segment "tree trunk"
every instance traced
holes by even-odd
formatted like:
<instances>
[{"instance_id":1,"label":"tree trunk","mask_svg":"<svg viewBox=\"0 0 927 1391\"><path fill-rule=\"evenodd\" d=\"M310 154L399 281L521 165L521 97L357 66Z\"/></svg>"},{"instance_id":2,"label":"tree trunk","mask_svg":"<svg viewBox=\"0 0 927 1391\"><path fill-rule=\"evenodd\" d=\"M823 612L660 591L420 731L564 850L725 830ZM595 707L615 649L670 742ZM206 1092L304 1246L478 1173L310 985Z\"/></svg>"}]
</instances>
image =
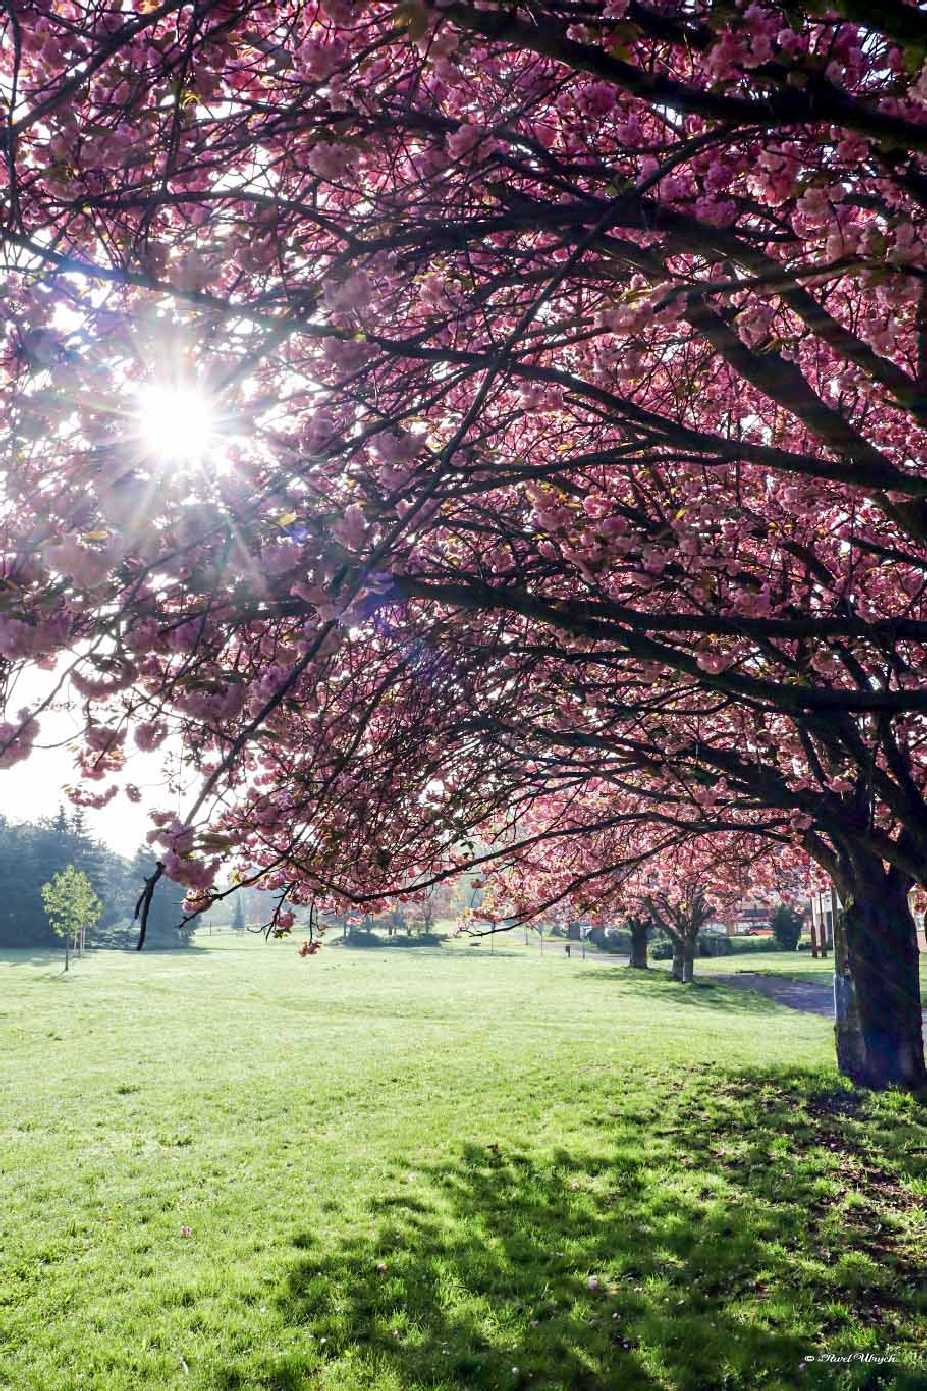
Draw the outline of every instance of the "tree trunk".
<instances>
[{"instance_id":1,"label":"tree trunk","mask_svg":"<svg viewBox=\"0 0 927 1391\"><path fill-rule=\"evenodd\" d=\"M648 969L647 937L648 933L648 923L633 918L629 923L631 941L629 967L637 969Z\"/></svg>"},{"instance_id":2,"label":"tree trunk","mask_svg":"<svg viewBox=\"0 0 927 1391\"><path fill-rule=\"evenodd\" d=\"M917 937L907 898L908 884L895 870L886 872L881 862L871 857L857 857L841 893L842 902L834 918L834 991L837 1056L840 1072L859 1085L875 1089L897 1086L913 1091L927 1088L923 1042Z\"/></svg>"},{"instance_id":3,"label":"tree trunk","mask_svg":"<svg viewBox=\"0 0 927 1391\"><path fill-rule=\"evenodd\" d=\"M672 971L672 978L682 983L689 983L693 980L694 970L694 942L674 942L673 948Z\"/></svg>"},{"instance_id":4,"label":"tree trunk","mask_svg":"<svg viewBox=\"0 0 927 1391\"><path fill-rule=\"evenodd\" d=\"M65 966L64 968L65 972L69 972L70 954L70 942L67 936L65 938Z\"/></svg>"}]
</instances>

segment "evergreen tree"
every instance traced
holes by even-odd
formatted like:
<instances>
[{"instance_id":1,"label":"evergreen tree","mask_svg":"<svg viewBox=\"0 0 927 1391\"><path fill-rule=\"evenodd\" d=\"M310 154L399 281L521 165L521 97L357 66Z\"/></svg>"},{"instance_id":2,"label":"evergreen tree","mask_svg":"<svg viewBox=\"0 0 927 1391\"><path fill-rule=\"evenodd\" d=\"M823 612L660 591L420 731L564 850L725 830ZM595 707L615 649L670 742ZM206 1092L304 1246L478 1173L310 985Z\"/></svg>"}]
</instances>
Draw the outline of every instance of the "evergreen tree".
<instances>
[{"instance_id":1,"label":"evergreen tree","mask_svg":"<svg viewBox=\"0 0 927 1391\"><path fill-rule=\"evenodd\" d=\"M124 860L94 838L87 828L85 814L82 808L76 807L72 813L68 824L67 833L71 846L71 862L87 876L103 905L101 923L105 927L117 922L121 916L121 904L118 897L112 894L114 877L117 887L124 871Z\"/></svg>"},{"instance_id":2,"label":"evergreen tree","mask_svg":"<svg viewBox=\"0 0 927 1391\"><path fill-rule=\"evenodd\" d=\"M49 923L42 897L42 887L70 866L85 876L102 908L94 935L94 945L115 948L134 948L138 935L133 911L146 879L154 866L152 851L145 845L130 861L96 840L88 831L82 811L69 816L63 806L52 816L35 823L12 824L0 816L0 948L45 948L57 946L59 940ZM183 888L163 878L155 893L149 918L148 942L155 947L179 947L189 945L194 929L183 925Z\"/></svg>"},{"instance_id":3,"label":"evergreen tree","mask_svg":"<svg viewBox=\"0 0 927 1391\"><path fill-rule=\"evenodd\" d=\"M772 926L774 937L778 948L782 950L793 951L797 949L802 929L802 918L795 910L785 904L780 904L773 915Z\"/></svg>"},{"instance_id":4,"label":"evergreen tree","mask_svg":"<svg viewBox=\"0 0 927 1391\"><path fill-rule=\"evenodd\" d=\"M72 862L73 843L63 807L55 818L11 828L12 853L9 865L9 879L0 888L12 909L7 925L9 937L4 944L11 946L55 946L58 940L47 920L41 894L41 885L51 881Z\"/></svg>"}]
</instances>

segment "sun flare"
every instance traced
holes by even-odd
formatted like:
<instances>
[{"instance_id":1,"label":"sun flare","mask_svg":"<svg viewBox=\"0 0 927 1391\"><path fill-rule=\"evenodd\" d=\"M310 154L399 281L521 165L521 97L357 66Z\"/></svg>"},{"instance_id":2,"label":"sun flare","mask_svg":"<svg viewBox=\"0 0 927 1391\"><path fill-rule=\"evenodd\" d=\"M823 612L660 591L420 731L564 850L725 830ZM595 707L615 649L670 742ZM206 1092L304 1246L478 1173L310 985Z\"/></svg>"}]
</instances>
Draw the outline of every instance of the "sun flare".
<instances>
[{"instance_id":1,"label":"sun flare","mask_svg":"<svg viewBox=\"0 0 927 1391\"><path fill-rule=\"evenodd\" d=\"M170 464L187 464L201 462L215 443L216 425L213 409L207 397L197 389L152 386L139 393L138 432L144 451L160 461Z\"/></svg>"}]
</instances>

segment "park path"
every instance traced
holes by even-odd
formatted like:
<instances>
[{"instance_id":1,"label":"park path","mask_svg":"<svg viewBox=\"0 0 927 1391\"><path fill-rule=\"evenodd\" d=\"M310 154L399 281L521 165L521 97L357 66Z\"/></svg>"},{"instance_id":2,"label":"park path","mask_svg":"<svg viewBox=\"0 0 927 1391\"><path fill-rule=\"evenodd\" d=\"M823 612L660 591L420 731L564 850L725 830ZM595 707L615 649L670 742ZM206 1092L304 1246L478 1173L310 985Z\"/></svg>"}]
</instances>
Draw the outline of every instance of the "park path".
<instances>
[{"instance_id":1,"label":"park path","mask_svg":"<svg viewBox=\"0 0 927 1391\"><path fill-rule=\"evenodd\" d=\"M742 989L750 989L788 1007L833 1018L834 1009L832 980L827 983L746 972L735 975L714 975L711 979ZM922 1011L927 1026L927 1008Z\"/></svg>"},{"instance_id":2,"label":"park path","mask_svg":"<svg viewBox=\"0 0 927 1391\"><path fill-rule=\"evenodd\" d=\"M790 1008L805 1012L812 1012L832 1018L834 1009L832 981L820 982L749 972L741 972L736 974L720 974L702 977L736 988L751 990Z\"/></svg>"},{"instance_id":3,"label":"park path","mask_svg":"<svg viewBox=\"0 0 927 1391\"><path fill-rule=\"evenodd\" d=\"M776 1002L800 1011L816 1013L833 1017L833 991L832 978L828 977L826 981L810 980L749 971L721 974L709 973L699 974L697 960L696 965L696 983L717 983L754 991ZM627 966L629 958L625 955L597 953L589 951L584 959L608 966ZM669 971L669 961L651 961L650 969Z\"/></svg>"},{"instance_id":4,"label":"park path","mask_svg":"<svg viewBox=\"0 0 927 1391\"><path fill-rule=\"evenodd\" d=\"M831 977L825 981L805 980L756 972L741 972L734 974L698 974L698 963L696 963L696 982L715 982L739 989L751 990L785 1006L804 1012L811 1012L833 1018L833 987ZM590 954L586 957L608 965L616 964L627 965L627 956L610 955L606 956ZM669 963L651 963L652 968L669 970Z\"/></svg>"},{"instance_id":5,"label":"park path","mask_svg":"<svg viewBox=\"0 0 927 1391\"><path fill-rule=\"evenodd\" d=\"M750 990L784 1006L803 1012L810 1012L832 1019L834 1012L833 985L830 977L824 981L803 979L756 972L741 972L734 974L698 974L698 966L696 962L696 982L715 982L743 990ZM586 956L605 964L627 964L628 957L612 956L593 956ZM927 1007L922 1011L927 1028ZM662 962L651 964L667 969Z\"/></svg>"},{"instance_id":6,"label":"park path","mask_svg":"<svg viewBox=\"0 0 927 1391\"><path fill-rule=\"evenodd\" d=\"M744 990L751 990L789 1008L819 1014L829 1018L833 1018L833 986L831 976L824 981L803 979L749 971L734 973L699 975L696 962L696 979L698 983L715 982ZM608 965L627 965L628 956L595 954L589 953L586 958ZM653 962L650 968L669 970L669 963Z\"/></svg>"},{"instance_id":7,"label":"park path","mask_svg":"<svg viewBox=\"0 0 927 1391\"><path fill-rule=\"evenodd\" d=\"M786 1007L803 1012L814 1013L832 1020L834 1009L832 976L822 980L811 980L757 972L699 974L696 962L696 983L717 983L743 990L750 990ZM616 954L604 954L588 952L585 959L604 965L627 965L629 957ZM669 962L651 962L651 969L669 969ZM927 1031L927 1007L922 1013Z\"/></svg>"}]
</instances>

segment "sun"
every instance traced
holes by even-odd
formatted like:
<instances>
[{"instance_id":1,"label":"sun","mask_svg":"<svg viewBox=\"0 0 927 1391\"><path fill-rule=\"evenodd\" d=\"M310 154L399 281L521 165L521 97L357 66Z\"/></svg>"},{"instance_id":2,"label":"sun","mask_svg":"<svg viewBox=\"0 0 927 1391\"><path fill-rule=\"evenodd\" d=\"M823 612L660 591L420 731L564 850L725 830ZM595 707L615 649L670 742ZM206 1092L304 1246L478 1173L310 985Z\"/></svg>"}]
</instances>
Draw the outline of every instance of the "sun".
<instances>
[{"instance_id":1,"label":"sun","mask_svg":"<svg viewBox=\"0 0 927 1391\"><path fill-rule=\"evenodd\" d=\"M165 386L148 386L139 393L137 419L138 434L144 452L158 461L171 465L194 464L202 461L216 443L216 421L211 402L205 394L197 389Z\"/></svg>"}]
</instances>

